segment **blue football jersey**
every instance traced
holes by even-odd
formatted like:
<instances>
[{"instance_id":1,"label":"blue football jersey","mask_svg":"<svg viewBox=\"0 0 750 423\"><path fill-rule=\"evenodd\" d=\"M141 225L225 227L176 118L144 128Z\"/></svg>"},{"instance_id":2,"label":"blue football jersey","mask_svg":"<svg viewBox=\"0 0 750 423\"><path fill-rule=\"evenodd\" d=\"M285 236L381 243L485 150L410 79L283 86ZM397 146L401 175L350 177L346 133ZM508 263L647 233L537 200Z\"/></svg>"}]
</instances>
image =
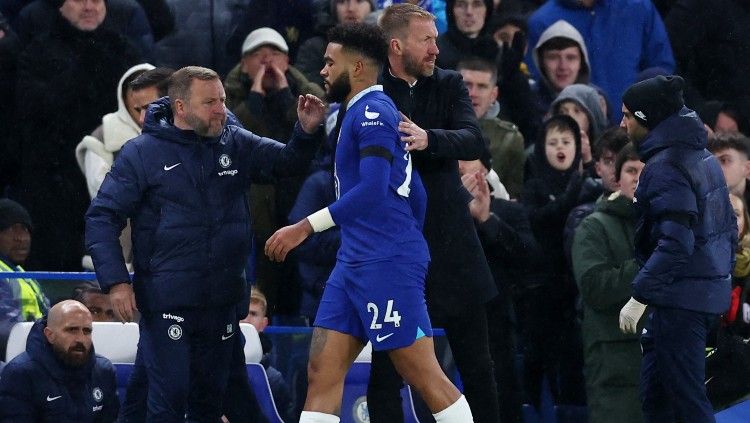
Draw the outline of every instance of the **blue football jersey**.
<instances>
[{"instance_id":1,"label":"blue football jersey","mask_svg":"<svg viewBox=\"0 0 750 423\"><path fill-rule=\"evenodd\" d=\"M420 222L423 216L415 216L415 210L424 210L426 205L413 202L423 203L427 198L423 195L412 195L424 191L421 181L415 173L410 155L405 149L398 130L400 115L394 103L382 90L382 86L376 85L361 92L350 100L341 127L335 155L335 176L337 200L329 209L335 223L341 227L341 246L338 253L338 259L350 264L365 263L388 260L402 262L425 262L430 259L426 243L420 229Z\"/></svg>"}]
</instances>

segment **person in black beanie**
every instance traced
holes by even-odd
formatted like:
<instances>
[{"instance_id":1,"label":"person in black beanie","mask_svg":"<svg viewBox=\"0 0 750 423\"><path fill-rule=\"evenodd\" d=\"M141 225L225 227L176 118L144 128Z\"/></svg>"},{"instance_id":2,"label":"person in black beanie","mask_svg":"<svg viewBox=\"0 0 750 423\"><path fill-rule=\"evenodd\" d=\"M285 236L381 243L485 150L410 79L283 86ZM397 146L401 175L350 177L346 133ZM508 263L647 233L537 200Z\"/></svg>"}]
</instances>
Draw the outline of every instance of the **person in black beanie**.
<instances>
[{"instance_id":1,"label":"person in black beanie","mask_svg":"<svg viewBox=\"0 0 750 423\"><path fill-rule=\"evenodd\" d=\"M705 392L705 350L707 334L719 315L728 309L734 252L737 241L737 228L727 186L719 163L707 150L707 133L696 113L684 106L683 96L684 80L678 76L659 76L633 84L624 92L621 125L636 146L645 165L633 200L640 213L634 241L636 260L641 267L632 284L632 297L620 311L619 324L623 333L637 333L638 322L648 305L650 312L641 336L643 354L640 385L643 414L646 422L714 422L713 410Z\"/></svg>"}]
</instances>

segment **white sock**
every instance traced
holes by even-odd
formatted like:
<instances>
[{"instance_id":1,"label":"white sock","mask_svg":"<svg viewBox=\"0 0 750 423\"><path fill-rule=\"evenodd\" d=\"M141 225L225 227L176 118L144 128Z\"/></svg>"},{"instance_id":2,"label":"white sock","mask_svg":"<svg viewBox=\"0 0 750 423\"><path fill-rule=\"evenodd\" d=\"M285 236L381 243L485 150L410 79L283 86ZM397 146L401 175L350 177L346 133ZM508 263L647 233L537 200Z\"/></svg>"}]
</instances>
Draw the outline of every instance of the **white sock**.
<instances>
[{"instance_id":1,"label":"white sock","mask_svg":"<svg viewBox=\"0 0 750 423\"><path fill-rule=\"evenodd\" d=\"M302 411L300 418L299 423L339 423L340 421L339 417L334 415L324 413L308 411Z\"/></svg>"},{"instance_id":2,"label":"white sock","mask_svg":"<svg viewBox=\"0 0 750 423\"><path fill-rule=\"evenodd\" d=\"M473 417L469 406L464 396L462 394L459 399L447 408L433 415L437 423L473 423Z\"/></svg>"}]
</instances>

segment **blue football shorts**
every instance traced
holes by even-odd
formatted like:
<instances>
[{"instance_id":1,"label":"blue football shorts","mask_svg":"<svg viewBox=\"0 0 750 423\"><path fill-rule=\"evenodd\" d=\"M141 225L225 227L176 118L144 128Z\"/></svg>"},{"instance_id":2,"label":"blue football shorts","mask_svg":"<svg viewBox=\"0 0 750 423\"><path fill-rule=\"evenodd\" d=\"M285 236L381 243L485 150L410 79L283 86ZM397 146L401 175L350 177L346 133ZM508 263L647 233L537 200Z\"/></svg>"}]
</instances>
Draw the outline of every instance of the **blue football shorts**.
<instances>
[{"instance_id":1,"label":"blue football shorts","mask_svg":"<svg viewBox=\"0 0 750 423\"><path fill-rule=\"evenodd\" d=\"M337 261L325 288L314 325L323 328L349 334L359 339L364 343L371 341L374 351L390 350L409 346L423 336L432 336L432 329L427 310L424 292L424 286L428 263L401 263L386 261L354 266Z\"/></svg>"}]
</instances>

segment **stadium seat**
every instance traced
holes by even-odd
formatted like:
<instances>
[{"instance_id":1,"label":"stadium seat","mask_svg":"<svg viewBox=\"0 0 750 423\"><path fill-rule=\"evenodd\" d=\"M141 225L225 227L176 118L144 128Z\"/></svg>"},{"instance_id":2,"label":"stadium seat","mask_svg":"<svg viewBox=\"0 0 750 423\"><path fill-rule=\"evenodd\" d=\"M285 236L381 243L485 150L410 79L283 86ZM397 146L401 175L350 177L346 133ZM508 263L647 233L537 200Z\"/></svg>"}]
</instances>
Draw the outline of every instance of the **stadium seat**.
<instances>
[{"instance_id":1,"label":"stadium seat","mask_svg":"<svg viewBox=\"0 0 750 423\"><path fill-rule=\"evenodd\" d=\"M101 322L94 322L93 327L92 336L95 352L107 358L115 364L122 363L134 363L136 355L139 338L139 328L137 323Z\"/></svg>"},{"instance_id":2,"label":"stadium seat","mask_svg":"<svg viewBox=\"0 0 750 423\"><path fill-rule=\"evenodd\" d=\"M255 327L248 323L240 323L240 327L246 341L244 349L246 364L253 363L260 363L263 355L262 347L258 333Z\"/></svg>"},{"instance_id":3,"label":"stadium seat","mask_svg":"<svg viewBox=\"0 0 750 423\"><path fill-rule=\"evenodd\" d=\"M25 351L26 341L28 335L34 322L19 322L14 325L10 332L7 343L6 352L6 357L5 361L8 362L18 355Z\"/></svg>"},{"instance_id":4,"label":"stadium seat","mask_svg":"<svg viewBox=\"0 0 750 423\"><path fill-rule=\"evenodd\" d=\"M267 377L264 367L259 363L248 363L246 366L247 372L251 387L261 410L269 423L284 423L278 412Z\"/></svg>"},{"instance_id":5,"label":"stadium seat","mask_svg":"<svg viewBox=\"0 0 750 423\"><path fill-rule=\"evenodd\" d=\"M108 358L114 363L134 363L139 337L138 325L135 323L93 322L92 339L96 353ZM27 337L34 322L18 322L12 329L9 336L6 352L6 362L10 360L25 350Z\"/></svg>"}]
</instances>

